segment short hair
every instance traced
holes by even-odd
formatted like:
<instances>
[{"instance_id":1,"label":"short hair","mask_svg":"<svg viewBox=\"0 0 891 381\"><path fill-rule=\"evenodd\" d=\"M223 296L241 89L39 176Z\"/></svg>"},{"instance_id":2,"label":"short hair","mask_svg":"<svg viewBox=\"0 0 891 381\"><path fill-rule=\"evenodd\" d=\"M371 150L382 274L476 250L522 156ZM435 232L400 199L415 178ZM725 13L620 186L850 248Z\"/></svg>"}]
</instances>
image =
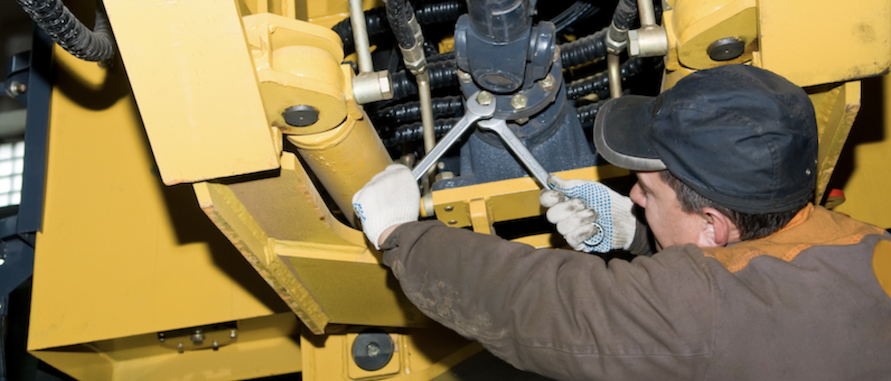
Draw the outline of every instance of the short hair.
<instances>
[{"instance_id":1,"label":"short hair","mask_svg":"<svg viewBox=\"0 0 891 381\"><path fill-rule=\"evenodd\" d=\"M766 237L784 227L803 208L812 200L807 200L789 211L758 214L749 214L736 211L719 204L701 195L685 184L667 170L663 170L659 172L661 178L676 192L678 201L683 212L691 214L703 214L702 209L707 207L715 209L730 219L740 232L740 239L744 241Z\"/></svg>"}]
</instances>

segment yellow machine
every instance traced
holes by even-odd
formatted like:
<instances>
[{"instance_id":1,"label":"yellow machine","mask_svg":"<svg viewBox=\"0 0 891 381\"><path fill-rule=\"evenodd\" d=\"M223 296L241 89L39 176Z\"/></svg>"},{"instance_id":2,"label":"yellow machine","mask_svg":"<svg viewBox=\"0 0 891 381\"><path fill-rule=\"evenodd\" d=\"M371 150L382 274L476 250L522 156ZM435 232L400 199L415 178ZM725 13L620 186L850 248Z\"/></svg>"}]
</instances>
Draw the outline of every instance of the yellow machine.
<instances>
[{"instance_id":1,"label":"yellow machine","mask_svg":"<svg viewBox=\"0 0 891 381\"><path fill-rule=\"evenodd\" d=\"M354 70L333 27L350 14L347 3L333 1L103 0L119 53L110 65L80 60L56 45L54 52L43 226L36 238L28 352L77 380L240 380L301 372L303 380L473 380L470 365L488 358L482 348L431 322L407 301L378 253L354 223L350 201L354 193L391 162L414 158L385 145L370 115L371 106L357 103L356 83L375 73ZM641 52L652 33L666 39L656 89L666 89L693 71L730 63L744 63L775 71L808 90L816 109L821 140L817 200L823 200L828 188L844 189L848 200L835 209L883 227L891 227L891 200L885 196L891 164L891 106L889 70L891 63L891 2L884 0L827 1L739 0L664 0L659 25L643 25L630 35ZM507 223L540 217L539 187L532 177L517 177L443 189L433 186L419 206L424 214L455 227L490 233ZM620 179L629 173L607 164L560 170L561 178ZM539 231L510 238L538 247L561 245L559 235ZM96 4L86 1L67 4L81 18L90 18ZM878 109L856 122L862 100ZM864 144L844 146L862 131L867 135ZM583 67L564 67L563 72L584 72L602 61ZM453 46L448 36L437 45L443 54ZM365 10L383 5L367 0ZM543 14L551 4L537 2Z\"/></svg>"}]
</instances>

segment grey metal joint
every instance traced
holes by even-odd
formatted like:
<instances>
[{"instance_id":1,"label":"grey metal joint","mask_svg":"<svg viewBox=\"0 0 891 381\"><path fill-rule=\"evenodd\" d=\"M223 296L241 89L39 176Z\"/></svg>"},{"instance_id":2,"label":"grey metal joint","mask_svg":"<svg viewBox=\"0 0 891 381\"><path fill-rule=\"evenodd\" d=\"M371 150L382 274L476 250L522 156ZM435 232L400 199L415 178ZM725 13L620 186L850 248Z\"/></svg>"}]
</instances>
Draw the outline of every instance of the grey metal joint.
<instances>
[{"instance_id":1,"label":"grey metal joint","mask_svg":"<svg viewBox=\"0 0 891 381\"><path fill-rule=\"evenodd\" d=\"M393 99L393 94L392 81L390 75L387 71L380 71L378 72L364 72L353 78L353 94L357 103L361 104L365 104L382 100Z\"/></svg>"},{"instance_id":2,"label":"grey metal joint","mask_svg":"<svg viewBox=\"0 0 891 381\"><path fill-rule=\"evenodd\" d=\"M427 63L423 48L424 38L419 24L417 20L414 16L409 20L408 24L411 29L414 36L415 43L412 47L407 49L399 46L403 56L403 60L407 68L415 75L426 70Z\"/></svg>"},{"instance_id":3,"label":"grey metal joint","mask_svg":"<svg viewBox=\"0 0 891 381\"><path fill-rule=\"evenodd\" d=\"M613 22L611 25L604 42L606 46L608 53L613 54L619 54L626 49L627 43L627 35L628 31L623 29L618 29Z\"/></svg>"}]
</instances>

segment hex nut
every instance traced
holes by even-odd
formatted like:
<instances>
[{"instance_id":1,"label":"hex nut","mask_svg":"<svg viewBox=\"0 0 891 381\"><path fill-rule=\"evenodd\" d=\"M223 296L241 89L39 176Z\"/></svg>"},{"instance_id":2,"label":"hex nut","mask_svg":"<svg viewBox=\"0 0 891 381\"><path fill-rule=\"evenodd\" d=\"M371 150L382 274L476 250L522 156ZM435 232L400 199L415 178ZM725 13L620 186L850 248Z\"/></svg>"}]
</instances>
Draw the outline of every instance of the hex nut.
<instances>
[{"instance_id":1,"label":"hex nut","mask_svg":"<svg viewBox=\"0 0 891 381\"><path fill-rule=\"evenodd\" d=\"M484 106L491 104L494 99L494 95L491 93L487 91L480 91L477 96L476 99L478 103Z\"/></svg>"},{"instance_id":2,"label":"hex nut","mask_svg":"<svg viewBox=\"0 0 891 381\"><path fill-rule=\"evenodd\" d=\"M511 99L511 106L516 110L522 110L526 108L528 100L527 97L521 94L515 94Z\"/></svg>"},{"instance_id":3,"label":"hex nut","mask_svg":"<svg viewBox=\"0 0 891 381\"><path fill-rule=\"evenodd\" d=\"M468 83L472 82L472 78L471 74L459 69L458 71L457 71L460 82L464 83Z\"/></svg>"},{"instance_id":4,"label":"hex nut","mask_svg":"<svg viewBox=\"0 0 891 381\"><path fill-rule=\"evenodd\" d=\"M546 91L552 91L556 82L556 81L553 75L549 73L547 76L538 82L541 88Z\"/></svg>"}]
</instances>

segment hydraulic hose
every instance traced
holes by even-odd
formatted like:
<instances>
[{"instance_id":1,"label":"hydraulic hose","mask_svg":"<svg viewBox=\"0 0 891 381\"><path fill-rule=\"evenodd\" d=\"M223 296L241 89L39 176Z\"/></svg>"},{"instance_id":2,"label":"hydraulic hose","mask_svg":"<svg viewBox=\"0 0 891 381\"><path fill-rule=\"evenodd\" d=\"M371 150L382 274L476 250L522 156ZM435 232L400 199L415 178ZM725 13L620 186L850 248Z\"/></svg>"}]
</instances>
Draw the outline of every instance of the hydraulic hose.
<instances>
[{"instance_id":1,"label":"hydraulic hose","mask_svg":"<svg viewBox=\"0 0 891 381\"><path fill-rule=\"evenodd\" d=\"M391 136L383 139L385 147L392 147L404 143L417 141L423 139L423 127L421 122L400 126L394 130ZM435 120L434 125L434 130L436 138L440 138L444 135L458 122L460 118L448 118Z\"/></svg>"},{"instance_id":2,"label":"hydraulic hose","mask_svg":"<svg viewBox=\"0 0 891 381\"><path fill-rule=\"evenodd\" d=\"M415 122L421 119L421 107L419 102L409 102L404 104L383 108L379 110L373 119L375 126L398 126ZM448 97L434 98L432 101L432 109L434 118L453 117L459 117L463 115L464 107L463 96L446 96Z\"/></svg>"},{"instance_id":3,"label":"hydraulic hose","mask_svg":"<svg viewBox=\"0 0 891 381\"><path fill-rule=\"evenodd\" d=\"M455 22L462 14L466 13L466 2L458 0L447 0L441 2L420 4L420 8L415 10L415 15L420 25L431 25L440 23ZM365 11L366 27L370 39L374 40L376 38L390 34L391 29L387 21L385 8L380 7ZM340 37L343 42L343 47L345 55L353 53L355 48L352 33L351 19L347 18L338 23L332 28Z\"/></svg>"},{"instance_id":4,"label":"hydraulic hose","mask_svg":"<svg viewBox=\"0 0 891 381\"><path fill-rule=\"evenodd\" d=\"M428 62L427 68L430 78L430 85L431 89L438 89L456 85L458 82L456 61L453 59L434 62ZM404 69L392 74L393 98L395 100L401 99L418 94L418 89L416 84L410 79L409 74Z\"/></svg>"},{"instance_id":5,"label":"hydraulic hose","mask_svg":"<svg viewBox=\"0 0 891 381\"><path fill-rule=\"evenodd\" d=\"M603 102L602 101L593 103L583 106L577 108L577 114L580 121L584 130L593 127L594 122L597 114Z\"/></svg>"},{"instance_id":6,"label":"hydraulic hose","mask_svg":"<svg viewBox=\"0 0 891 381\"><path fill-rule=\"evenodd\" d=\"M607 27L591 35L584 37L572 42L566 43L560 45L561 58L563 63L563 67L566 68L603 59L607 53L605 39L609 31L609 27Z\"/></svg>"},{"instance_id":7,"label":"hydraulic hose","mask_svg":"<svg viewBox=\"0 0 891 381\"><path fill-rule=\"evenodd\" d=\"M610 96L609 82L609 76L608 72L601 72L585 79L573 82L567 85L567 97L571 99L577 99L593 93L603 100ZM621 64L620 71L620 75L623 81L643 71L645 59L641 58L632 58Z\"/></svg>"},{"instance_id":8,"label":"hydraulic hose","mask_svg":"<svg viewBox=\"0 0 891 381\"><path fill-rule=\"evenodd\" d=\"M613 24L617 29L624 30L630 30L638 16L638 12L636 0L620 0L613 14Z\"/></svg>"},{"instance_id":9,"label":"hydraulic hose","mask_svg":"<svg viewBox=\"0 0 891 381\"><path fill-rule=\"evenodd\" d=\"M94 29L90 30L72 14L70 10L59 0L16 0L33 21L57 43L74 56L87 61L108 61L115 55L115 49L110 27L107 17L103 11L101 5L97 8Z\"/></svg>"}]
</instances>

